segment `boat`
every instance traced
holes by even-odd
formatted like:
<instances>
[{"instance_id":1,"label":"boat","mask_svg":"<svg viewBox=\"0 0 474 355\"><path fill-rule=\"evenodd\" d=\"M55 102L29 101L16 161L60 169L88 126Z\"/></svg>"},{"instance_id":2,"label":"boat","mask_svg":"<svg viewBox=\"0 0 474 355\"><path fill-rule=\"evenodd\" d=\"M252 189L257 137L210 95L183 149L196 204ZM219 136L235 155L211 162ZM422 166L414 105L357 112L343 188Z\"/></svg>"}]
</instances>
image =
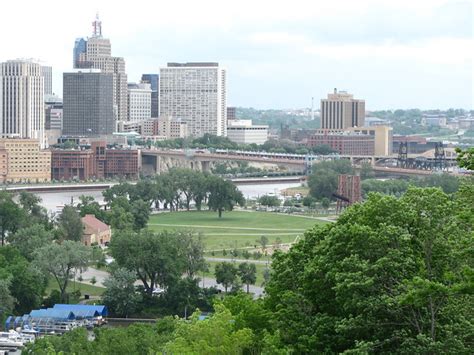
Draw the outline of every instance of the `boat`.
<instances>
[{"instance_id":1,"label":"boat","mask_svg":"<svg viewBox=\"0 0 474 355\"><path fill-rule=\"evenodd\" d=\"M0 349L15 349L23 347L25 342L21 336L20 334L13 330L8 331L10 332L0 332Z\"/></svg>"}]
</instances>

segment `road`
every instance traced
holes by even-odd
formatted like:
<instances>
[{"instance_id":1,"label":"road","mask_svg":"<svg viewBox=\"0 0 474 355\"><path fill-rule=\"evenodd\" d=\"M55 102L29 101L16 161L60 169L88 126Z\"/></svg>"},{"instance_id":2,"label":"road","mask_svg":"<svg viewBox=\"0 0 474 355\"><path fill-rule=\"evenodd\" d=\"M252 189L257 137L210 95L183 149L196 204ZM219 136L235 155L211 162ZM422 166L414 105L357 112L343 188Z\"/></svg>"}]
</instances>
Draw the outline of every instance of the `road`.
<instances>
[{"instance_id":1,"label":"road","mask_svg":"<svg viewBox=\"0 0 474 355\"><path fill-rule=\"evenodd\" d=\"M89 267L89 268L81 274L83 279L82 283L91 284L90 281L94 276L96 280L95 286L104 287L103 283L105 279L109 276L108 272L94 268ZM215 287L223 291L224 289L221 284L217 284L215 278L204 277L203 279L201 276L200 287ZM254 294L254 297L258 298L264 294L264 289L261 287L253 285L250 285L250 292ZM136 281L135 285L142 285L141 281ZM243 286L243 290L245 290L247 286Z\"/></svg>"}]
</instances>

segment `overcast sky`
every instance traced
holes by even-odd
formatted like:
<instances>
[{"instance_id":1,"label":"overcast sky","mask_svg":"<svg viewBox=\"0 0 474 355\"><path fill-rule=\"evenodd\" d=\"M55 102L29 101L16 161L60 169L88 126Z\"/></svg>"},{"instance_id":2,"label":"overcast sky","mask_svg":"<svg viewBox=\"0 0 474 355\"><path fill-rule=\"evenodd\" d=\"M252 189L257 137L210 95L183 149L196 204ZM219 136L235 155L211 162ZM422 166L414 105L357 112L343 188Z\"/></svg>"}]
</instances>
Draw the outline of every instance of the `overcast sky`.
<instances>
[{"instance_id":1,"label":"overcast sky","mask_svg":"<svg viewBox=\"0 0 474 355\"><path fill-rule=\"evenodd\" d=\"M156 0L112 1L99 0L65 1L3 1L0 8L0 61L22 57L38 58L52 65L55 73L53 86L56 93L62 94L62 73L72 68L72 52L75 38L91 36L91 23L98 11L102 20L103 34L112 41L112 55L125 57L129 81L138 81L142 73L158 73L160 67L171 61L217 61L227 68L228 105L262 108L297 108L310 106L312 96L319 107L319 100L336 87L353 93L355 97L365 99L367 110L402 108L470 108L474 107L473 88L473 8L471 0L349 0L345 1L295 0L200 0L160 1Z\"/></svg>"}]
</instances>

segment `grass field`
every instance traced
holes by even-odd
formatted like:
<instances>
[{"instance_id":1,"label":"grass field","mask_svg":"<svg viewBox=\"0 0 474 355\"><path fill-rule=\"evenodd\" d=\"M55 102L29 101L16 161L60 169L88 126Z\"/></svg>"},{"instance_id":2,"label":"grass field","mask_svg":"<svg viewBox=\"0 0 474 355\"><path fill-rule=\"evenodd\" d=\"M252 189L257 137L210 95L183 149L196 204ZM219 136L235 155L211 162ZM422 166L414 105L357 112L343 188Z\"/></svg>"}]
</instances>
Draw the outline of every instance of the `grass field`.
<instances>
[{"instance_id":1,"label":"grass field","mask_svg":"<svg viewBox=\"0 0 474 355\"><path fill-rule=\"evenodd\" d=\"M295 216L263 212L246 212L240 211L224 212L222 218L218 218L217 212L201 211L162 213L150 217L149 224L149 228L156 231L167 230L193 230L203 235L206 250L217 250L239 248L259 244L255 241L264 235L269 239L269 244L273 244L279 236L282 243L293 242L297 236L302 236L305 230L311 228L316 224L323 224L324 222L314 219Z\"/></svg>"},{"instance_id":2,"label":"grass field","mask_svg":"<svg viewBox=\"0 0 474 355\"><path fill-rule=\"evenodd\" d=\"M105 288L91 285L79 282L69 281L67 288L68 293L74 292L76 290L80 290L82 296L86 294L93 296L101 296L105 290ZM57 282L52 278L50 278L46 289L46 295L49 295L51 291L55 289L59 290Z\"/></svg>"}]
</instances>

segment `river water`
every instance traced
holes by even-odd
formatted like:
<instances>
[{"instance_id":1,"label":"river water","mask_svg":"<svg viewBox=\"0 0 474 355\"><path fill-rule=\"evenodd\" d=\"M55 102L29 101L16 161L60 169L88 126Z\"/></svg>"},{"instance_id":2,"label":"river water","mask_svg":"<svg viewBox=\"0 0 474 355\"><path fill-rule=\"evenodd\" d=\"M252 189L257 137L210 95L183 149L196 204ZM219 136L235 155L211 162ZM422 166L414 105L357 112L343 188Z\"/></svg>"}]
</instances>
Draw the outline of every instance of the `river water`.
<instances>
[{"instance_id":1,"label":"river water","mask_svg":"<svg viewBox=\"0 0 474 355\"><path fill-rule=\"evenodd\" d=\"M80 191L66 191L46 192L36 193L42 200L42 205L50 212L59 212L65 204L70 204L72 200L75 203L79 202L79 196L84 195L92 196L97 201L101 203L103 202L102 191L98 190L84 190ZM300 183L270 183L266 184L252 184L238 185L239 190L242 192L245 198L257 198L262 195L269 194L273 194L278 195L283 190L290 187L297 187L301 185Z\"/></svg>"}]
</instances>

